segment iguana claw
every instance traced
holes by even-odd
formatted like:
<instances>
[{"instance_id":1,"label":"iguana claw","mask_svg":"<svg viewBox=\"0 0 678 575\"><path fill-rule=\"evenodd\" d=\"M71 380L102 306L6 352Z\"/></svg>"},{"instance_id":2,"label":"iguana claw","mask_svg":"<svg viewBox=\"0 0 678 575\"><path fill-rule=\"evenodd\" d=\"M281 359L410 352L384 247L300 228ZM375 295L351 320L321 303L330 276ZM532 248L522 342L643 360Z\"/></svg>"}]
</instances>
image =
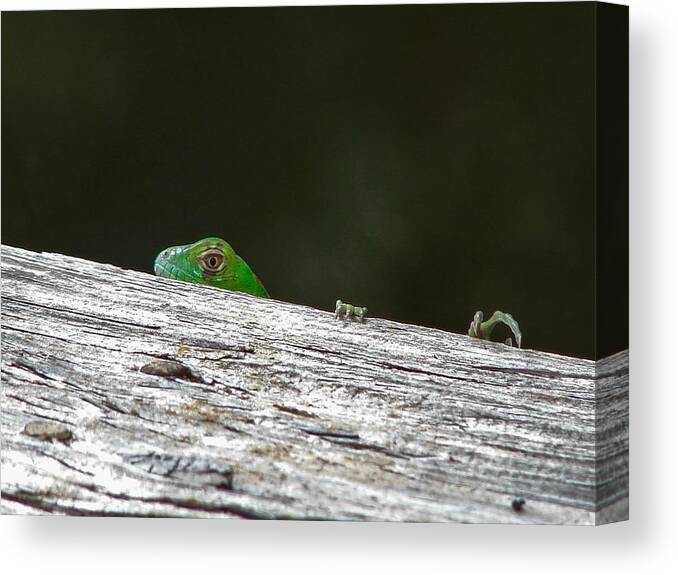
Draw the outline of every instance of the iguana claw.
<instances>
[{"instance_id":1,"label":"iguana claw","mask_svg":"<svg viewBox=\"0 0 678 575\"><path fill-rule=\"evenodd\" d=\"M469 336L485 340L489 340L495 326L499 323L503 323L510 328L515 338L518 347L521 347L522 335L518 323L510 314L499 311L495 311L491 318L483 322L483 315L482 311L478 311L474 314L474 318L470 325L468 332ZM504 342L508 345L512 345L511 339L509 338Z\"/></svg>"},{"instance_id":2,"label":"iguana claw","mask_svg":"<svg viewBox=\"0 0 678 575\"><path fill-rule=\"evenodd\" d=\"M342 302L343 301L337 299L335 309L335 318L350 318L354 317L358 319L363 323L367 311L367 307L354 306L350 304Z\"/></svg>"}]
</instances>

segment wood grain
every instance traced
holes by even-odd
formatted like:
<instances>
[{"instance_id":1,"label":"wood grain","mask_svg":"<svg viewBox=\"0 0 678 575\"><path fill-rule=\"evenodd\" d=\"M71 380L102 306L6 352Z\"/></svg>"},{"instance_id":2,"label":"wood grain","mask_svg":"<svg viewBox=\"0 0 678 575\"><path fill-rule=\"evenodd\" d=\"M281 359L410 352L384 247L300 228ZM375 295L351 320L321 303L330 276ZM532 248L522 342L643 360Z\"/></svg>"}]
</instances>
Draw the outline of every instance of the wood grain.
<instances>
[{"instance_id":1,"label":"wood grain","mask_svg":"<svg viewBox=\"0 0 678 575\"><path fill-rule=\"evenodd\" d=\"M433 329L370 318L363 323L334 319L334 294L328 294L328 311L168 280L81 259L2 246L2 512L24 514L223 517L242 518L588 524L622 520L628 516L628 352L597 362L505 346Z\"/></svg>"}]
</instances>

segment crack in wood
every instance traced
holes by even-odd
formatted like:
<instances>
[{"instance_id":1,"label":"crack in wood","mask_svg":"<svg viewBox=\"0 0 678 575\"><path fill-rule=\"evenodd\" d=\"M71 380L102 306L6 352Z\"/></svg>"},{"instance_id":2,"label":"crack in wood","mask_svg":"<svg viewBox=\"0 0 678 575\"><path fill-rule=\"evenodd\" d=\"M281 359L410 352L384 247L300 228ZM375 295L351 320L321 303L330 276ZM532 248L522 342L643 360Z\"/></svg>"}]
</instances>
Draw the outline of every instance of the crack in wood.
<instances>
[{"instance_id":1,"label":"crack in wood","mask_svg":"<svg viewBox=\"0 0 678 575\"><path fill-rule=\"evenodd\" d=\"M89 319L98 324L102 323L108 323L119 326L134 327L155 331L161 329L162 326L156 325L146 325L133 322L128 322L107 317L100 315L95 315L83 312L79 312L65 307L55 307L13 297L7 296L3 296L3 300L18 304L24 306L29 306L52 311L66 315L71 315Z\"/></svg>"},{"instance_id":2,"label":"crack in wood","mask_svg":"<svg viewBox=\"0 0 678 575\"><path fill-rule=\"evenodd\" d=\"M290 406L278 404L274 404L273 407L281 411L302 417L309 418L318 418L318 416L314 414L307 411Z\"/></svg>"}]
</instances>

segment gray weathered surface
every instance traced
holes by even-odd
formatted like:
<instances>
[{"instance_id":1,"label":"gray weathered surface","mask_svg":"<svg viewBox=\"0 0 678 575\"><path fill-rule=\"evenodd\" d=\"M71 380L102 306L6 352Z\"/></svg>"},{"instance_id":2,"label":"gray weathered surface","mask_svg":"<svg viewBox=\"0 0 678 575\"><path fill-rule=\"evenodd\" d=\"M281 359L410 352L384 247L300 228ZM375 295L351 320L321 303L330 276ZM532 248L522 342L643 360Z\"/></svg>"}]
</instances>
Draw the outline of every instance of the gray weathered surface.
<instances>
[{"instance_id":1,"label":"gray weathered surface","mask_svg":"<svg viewBox=\"0 0 678 575\"><path fill-rule=\"evenodd\" d=\"M466 336L372 318L363 323L335 321L333 313L164 279L56 254L43 254L2 246L2 512L106 515L595 524L628 516L628 353L597 363L474 340ZM524 497L526 504L519 513L510 506L514 497ZM328 310L333 308L334 294L328 294ZM181 363L159 365L162 359Z\"/></svg>"}]
</instances>

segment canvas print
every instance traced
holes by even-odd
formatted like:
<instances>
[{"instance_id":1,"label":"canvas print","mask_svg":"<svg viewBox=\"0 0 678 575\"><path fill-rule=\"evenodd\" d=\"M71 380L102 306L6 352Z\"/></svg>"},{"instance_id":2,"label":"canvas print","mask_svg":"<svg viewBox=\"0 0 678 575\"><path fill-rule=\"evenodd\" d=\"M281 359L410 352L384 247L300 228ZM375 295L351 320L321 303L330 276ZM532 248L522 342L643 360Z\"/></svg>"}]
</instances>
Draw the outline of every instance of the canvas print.
<instances>
[{"instance_id":1,"label":"canvas print","mask_svg":"<svg viewBox=\"0 0 678 575\"><path fill-rule=\"evenodd\" d=\"M628 518L628 8L593 2L3 12L2 17L2 407L1 512L10 514L482 523L602 524Z\"/></svg>"}]
</instances>

